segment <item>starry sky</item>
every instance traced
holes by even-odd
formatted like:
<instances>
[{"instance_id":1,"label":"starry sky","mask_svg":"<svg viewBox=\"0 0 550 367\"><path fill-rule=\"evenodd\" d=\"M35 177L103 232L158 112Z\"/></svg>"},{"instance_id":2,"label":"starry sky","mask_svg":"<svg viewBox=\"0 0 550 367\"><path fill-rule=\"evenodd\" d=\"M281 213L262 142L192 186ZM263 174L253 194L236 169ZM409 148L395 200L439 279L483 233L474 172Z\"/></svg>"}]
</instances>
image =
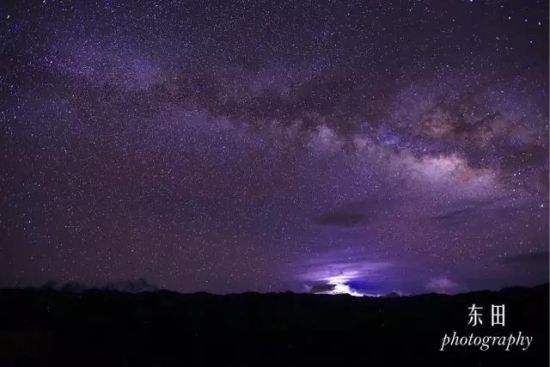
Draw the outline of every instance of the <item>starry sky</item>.
<instances>
[{"instance_id":1,"label":"starry sky","mask_svg":"<svg viewBox=\"0 0 550 367\"><path fill-rule=\"evenodd\" d=\"M131 1L2 1L0 15L0 286L39 285L49 281L98 285L109 282L142 278L158 287L184 292L208 291L213 293L290 291L362 294L457 292L541 283L548 280L548 3L544 1Z\"/></svg>"}]
</instances>

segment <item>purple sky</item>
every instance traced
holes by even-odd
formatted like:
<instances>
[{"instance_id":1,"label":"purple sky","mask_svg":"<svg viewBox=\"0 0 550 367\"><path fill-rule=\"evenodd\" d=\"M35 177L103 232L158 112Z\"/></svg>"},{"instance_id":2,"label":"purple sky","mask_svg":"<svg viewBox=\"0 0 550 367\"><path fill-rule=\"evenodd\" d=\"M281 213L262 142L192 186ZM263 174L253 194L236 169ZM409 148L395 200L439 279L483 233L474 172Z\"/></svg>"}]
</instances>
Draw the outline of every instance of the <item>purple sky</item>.
<instances>
[{"instance_id":1,"label":"purple sky","mask_svg":"<svg viewBox=\"0 0 550 367\"><path fill-rule=\"evenodd\" d=\"M548 280L548 5L546 1L472 1L243 2L98 2L3 2L0 6L0 194L0 286L38 285L49 281L94 284L142 278L157 286L184 292L303 291L315 290L359 294L453 292L539 283Z\"/></svg>"}]
</instances>

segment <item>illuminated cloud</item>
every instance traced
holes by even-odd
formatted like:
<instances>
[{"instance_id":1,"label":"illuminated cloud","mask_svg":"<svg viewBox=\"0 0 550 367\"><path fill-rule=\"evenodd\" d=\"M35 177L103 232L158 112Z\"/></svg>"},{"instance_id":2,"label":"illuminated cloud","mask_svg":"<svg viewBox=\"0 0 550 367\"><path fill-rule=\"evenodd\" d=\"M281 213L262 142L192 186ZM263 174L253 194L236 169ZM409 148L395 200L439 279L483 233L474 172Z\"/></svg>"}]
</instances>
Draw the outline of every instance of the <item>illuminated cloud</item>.
<instances>
[{"instance_id":1,"label":"illuminated cloud","mask_svg":"<svg viewBox=\"0 0 550 367\"><path fill-rule=\"evenodd\" d=\"M438 293L451 294L457 293L464 290L465 288L459 284L452 280L447 277L437 277L429 280L426 285L426 289L430 291Z\"/></svg>"},{"instance_id":2,"label":"illuminated cloud","mask_svg":"<svg viewBox=\"0 0 550 367\"><path fill-rule=\"evenodd\" d=\"M355 289L354 284L364 282L373 284L383 279L386 271L392 267L392 263L377 261L373 261L357 253L346 251L330 251L310 260L306 266L307 271L299 276L308 285L308 291L316 293L333 294L349 294L354 296L371 295L377 295L362 289Z\"/></svg>"}]
</instances>

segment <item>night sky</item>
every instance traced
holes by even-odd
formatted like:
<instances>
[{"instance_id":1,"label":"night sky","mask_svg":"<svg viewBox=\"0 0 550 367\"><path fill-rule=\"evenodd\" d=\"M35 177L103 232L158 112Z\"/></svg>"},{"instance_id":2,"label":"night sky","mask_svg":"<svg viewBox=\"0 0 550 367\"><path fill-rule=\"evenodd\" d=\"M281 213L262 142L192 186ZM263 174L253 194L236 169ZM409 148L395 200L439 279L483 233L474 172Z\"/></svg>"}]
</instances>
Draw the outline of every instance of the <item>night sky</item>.
<instances>
[{"instance_id":1,"label":"night sky","mask_svg":"<svg viewBox=\"0 0 550 367\"><path fill-rule=\"evenodd\" d=\"M450 292L542 283L548 279L548 2L544 1L433 1L196 1L104 1L1 2L0 13L0 286L21 286L73 282L90 285L143 278L155 286L183 292L207 291L215 293L296 291L364 294Z\"/></svg>"}]
</instances>

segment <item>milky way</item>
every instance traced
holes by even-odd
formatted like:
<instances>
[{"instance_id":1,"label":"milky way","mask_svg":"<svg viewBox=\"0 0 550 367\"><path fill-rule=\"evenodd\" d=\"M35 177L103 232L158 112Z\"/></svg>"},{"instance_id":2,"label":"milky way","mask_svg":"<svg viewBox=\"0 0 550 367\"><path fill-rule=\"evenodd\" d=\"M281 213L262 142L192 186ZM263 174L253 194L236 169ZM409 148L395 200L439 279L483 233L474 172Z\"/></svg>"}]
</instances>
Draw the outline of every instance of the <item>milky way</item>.
<instances>
[{"instance_id":1,"label":"milky way","mask_svg":"<svg viewBox=\"0 0 550 367\"><path fill-rule=\"evenodd\" d=\"M40 285L48 281L96 284L142 278L159 287L185 292L300 291L363 294L442 292L446 293L540 283L548 279L548 4L543 1L474 1L232 2L143 2L85 1L3 2L0 6L1 32L0 53L0 281L2 286Z\"/></svg>"}]
</instances>

